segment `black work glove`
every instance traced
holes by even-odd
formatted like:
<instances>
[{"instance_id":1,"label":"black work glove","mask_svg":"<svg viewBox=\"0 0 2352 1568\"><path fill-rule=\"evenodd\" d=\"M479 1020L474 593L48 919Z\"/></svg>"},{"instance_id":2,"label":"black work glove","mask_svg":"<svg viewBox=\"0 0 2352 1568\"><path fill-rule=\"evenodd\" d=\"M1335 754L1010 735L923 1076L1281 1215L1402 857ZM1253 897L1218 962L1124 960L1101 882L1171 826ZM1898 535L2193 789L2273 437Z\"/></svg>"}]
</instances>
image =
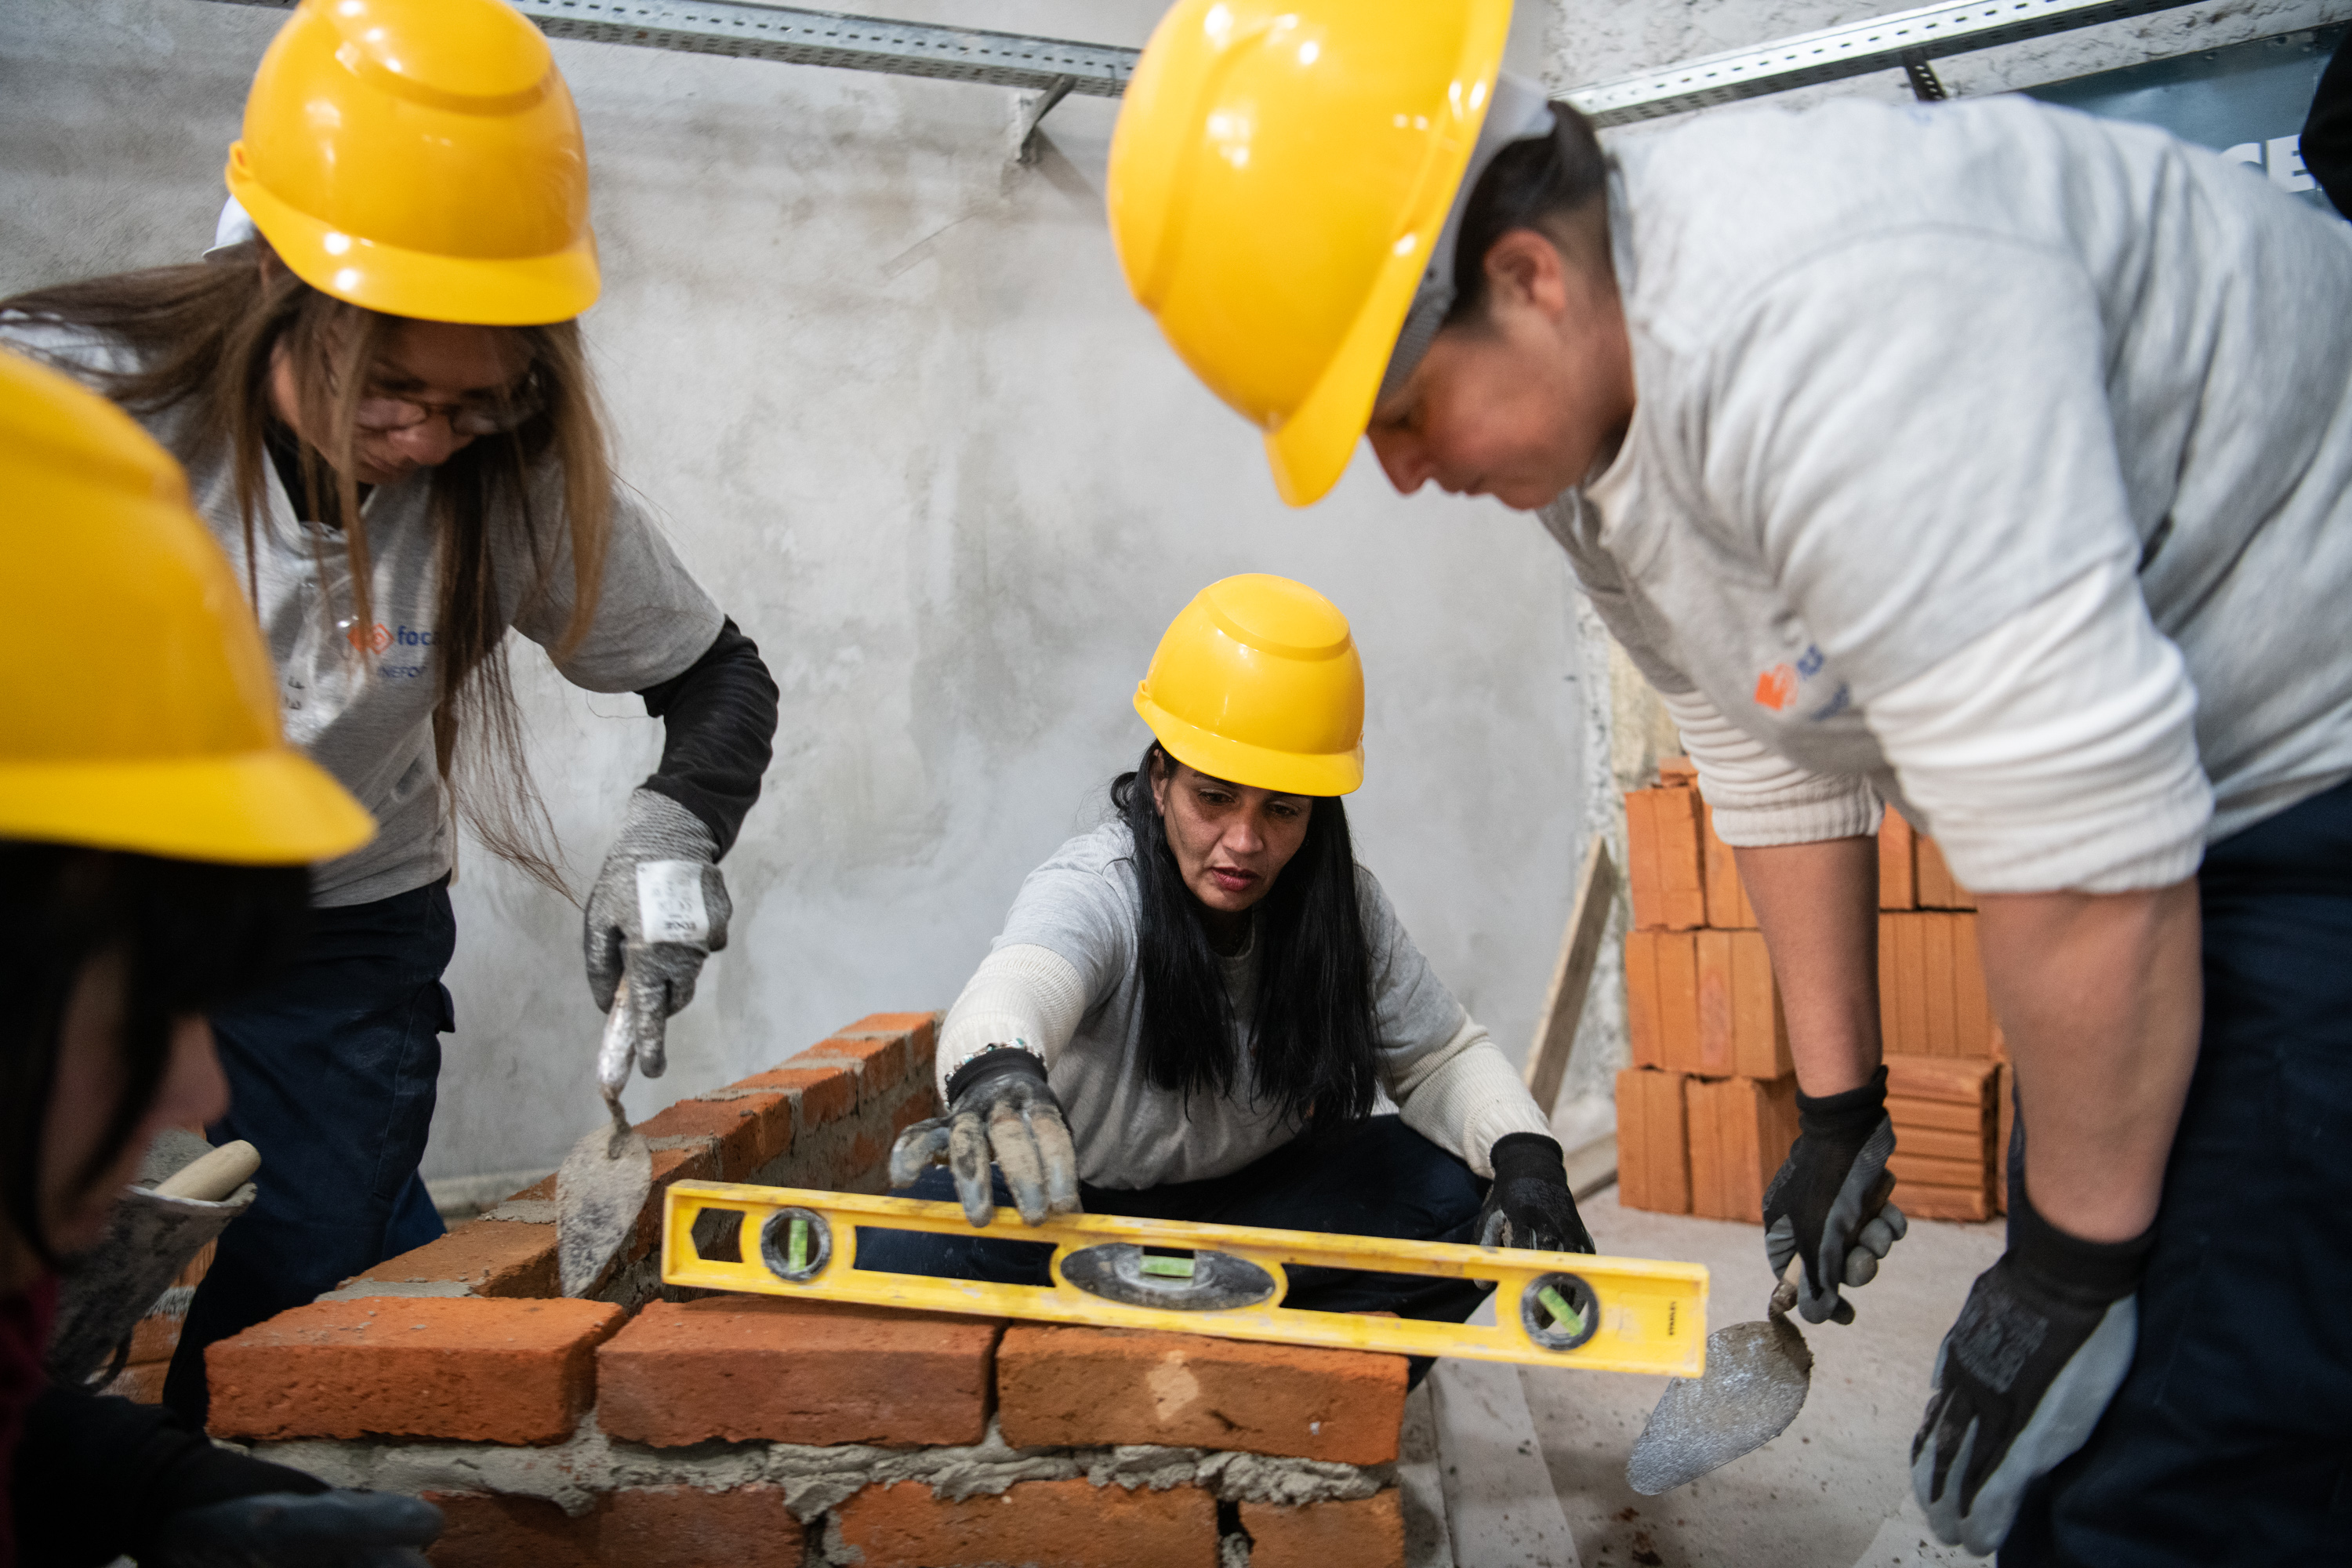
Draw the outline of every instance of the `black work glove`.
<instances>
[{"instance_id":1,"label":"black work glove","mask_svg":"<svg viewBox=\"0 0 2352 1568\"><path fill-rule=\"evenodd\" d=\"M427 1561L420 1548L435 1541L443 1527L440 1510L418 1498L337 1489L317 1494L268 1493L214 1503L173 1513L162 1522L153 1550L140 1560L153 1568L424 1568Z\"/></svg>"},{"instance_id":2,"label":"black work glove","mask_svg":"<svg viewBox=\"0 0 2352 1568\"><path fill-rule=\"evenodd\" d=\"M1495 1142L1489 1154L1495 1178L1478 1218L1478 1245L1591 1254L1596 1251L1566 1180L1561 1145L1548 1136L1525 1132L1507 1134Z\"/></svg>"},{"instance_id":3,"label":"black work glove","mask_svg":"<svg viewBox=\"0 0 2352 1568\"><path fill-rule=\"evenodd\" d=\"M1885 1170L1896 1141L1885 1107L1886 1074L1883 1065L1867 1084L1850 1091L1816 1099L1798 1093L1801 1135L1764 1194L1767 1258L1777 1278L1801 1254L1805 1264L1796 1306L1806 1321L1850 1323L1855 1313L1838 1288L1869 1283L1895 1241L1905 1236L1908 1224L1898 1207L1886 1201L1895 1181Z\"/></svg>"},{"instance_id":4,"label":"black work glove","mask_svg":"<svg viewBox=\"0 0 2352 1568\"><path fill-rule=\"evenodd\" d=\"M948 1115L909 1125L891 1151L890 1175L893 1187L909 1185L923 1168L945 1155L967 1217L975 1227L987 1226L996 1214L989 1167L992 1160L1003 1175L1024 1223L1034 1226L1050 1215L1079 1212L1077 1162L1072 1140L1040 1057L1022 1048L996 1046L964 1064L948 1081Z\"/></svg>"},{"instance_id":5,"label":"black work glove","mask_svg":"<svg viewBox=\"0 0 2352 1568\"><path fill-rule=\"evenodd\" d=\"M1982 1555L1995 1552L2007 1535L2027 1486L2075 1452L2089 1436L2129 1370L2137 1340L2137 1288L2154 1239L2153 1228L2130 1242L2103 1244L2081 1240L2057 1230L2033 1210L2021 1182L2013 1178L2008 1250L1976 1283L1937 1356L1933 1394L1913 1448L1914 1491L1940 1539Z\"/></svg>"}]
</instances>

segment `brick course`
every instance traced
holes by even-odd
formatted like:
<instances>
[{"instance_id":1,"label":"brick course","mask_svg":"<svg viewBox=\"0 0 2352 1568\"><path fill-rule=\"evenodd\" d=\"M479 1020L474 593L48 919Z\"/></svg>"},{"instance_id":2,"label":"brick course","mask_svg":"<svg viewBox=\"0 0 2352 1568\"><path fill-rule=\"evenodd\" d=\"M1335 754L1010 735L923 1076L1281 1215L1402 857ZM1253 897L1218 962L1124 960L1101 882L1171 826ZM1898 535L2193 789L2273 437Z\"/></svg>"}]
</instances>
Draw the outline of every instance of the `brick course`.
<instances>
[{"instance_id":1,"label":"brick course","mask_svg":"<svg viewBox=\"0 0 2352 1568\"><path fill-rule=\"evenodd\" d=\"M1024 1445L1151 1444L1251 1451L1370 1465L1391 1462L1397 1455L1406 1384L1406 1359L1396 1355L1223 1340L1203 1336L1055 1325L1013 1324L998 1349L996 1383L1002 1431L1009 1444Z\"/></svg>"},{"instance_id":2,"label":"brick course","mask_svg":"<svg viewBox=\"0 0 2352 1568\"><path fill-rule=\"evenodd\" d=\"M1186 1485L1163 1491L1132 1490L1072 1479L1016 1483L1002 1495L948 1501L919 1482L866 1488L842 1507L837 1515L843 1542L862 1552L864 1568L950 1568L958 1564L1021 1564L1027 1568L1217 1568L1219 1547L1215 1504L1208 1493Z\"/></svg>"},{"instance_id":3,"label":"brick course","mask_svg":"<svg viewBox=\"0 0 2352 1568\"><path fill-rule=\"evenodd\" d=\"M289 1310L207 1350L211 1431L216 1436L250 1439L389 1436L541 1446L567 1437L593 1398L595 1346L622 1324L620 1308L596 1301L375 1298L320 1301Z\"/></svg>"},{"instance_id":4,"label":"brick course","mask_svg":"<svg viewBox=\"0 0 2352 1568\"><path fill-rule=\"evenodd\" d=\"M629 1489L607 1494L588 1512L573 1518L546 1500L477 1493L427 1494L444 1510L445 1532L425 1555L436 1568L803 1568L806 1531L785 1509L781 1488L755 1484L716 1492L686 1487Z\"/></svg>"},{"instance_id":5,"label":"brick course","mask_svg":"<svg viewBox=\"0 0 2352 1568\"><path fill-rule=\"evenodd\" d=\"M992 1320L730 1294L681 1304L653 1303L598 1352L599 1423L613 1436L658 1447L675 1447L711 1440L898 1446L971 1444L985 1434L993 1355L1001 1325Z\"/></svg>"}]
</instances>

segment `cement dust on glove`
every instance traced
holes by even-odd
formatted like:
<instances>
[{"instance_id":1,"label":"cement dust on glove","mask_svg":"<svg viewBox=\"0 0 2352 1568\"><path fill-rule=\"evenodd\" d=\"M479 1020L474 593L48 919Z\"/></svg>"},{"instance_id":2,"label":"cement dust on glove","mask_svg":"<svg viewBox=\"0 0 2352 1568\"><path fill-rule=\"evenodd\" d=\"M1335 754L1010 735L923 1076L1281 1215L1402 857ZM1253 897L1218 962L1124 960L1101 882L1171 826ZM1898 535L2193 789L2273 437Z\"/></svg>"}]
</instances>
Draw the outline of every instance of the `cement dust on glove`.
<instances>
[{"instance_id":1,"label":"cement dust on glove","mask_svg":"<svg viewBox=\"0 0 2352 1568\"><path fill-rule=\"evenodd\" d=\"M950 1166L965 1215L974 1227L990 1225L995 1211L990 1164L1002 1173L1024 1224L1039 1225L1050 1215L1076 1214L1080 1209L1076 1155L1071 1136L1040 1058L1022 1048L998 1046L966 1063L949 1079L949 1113L908 1127L893 1147L889 1175L894 1188L910 1185L924 1167L944 1157Z\"/></svg>"}]
</instances>

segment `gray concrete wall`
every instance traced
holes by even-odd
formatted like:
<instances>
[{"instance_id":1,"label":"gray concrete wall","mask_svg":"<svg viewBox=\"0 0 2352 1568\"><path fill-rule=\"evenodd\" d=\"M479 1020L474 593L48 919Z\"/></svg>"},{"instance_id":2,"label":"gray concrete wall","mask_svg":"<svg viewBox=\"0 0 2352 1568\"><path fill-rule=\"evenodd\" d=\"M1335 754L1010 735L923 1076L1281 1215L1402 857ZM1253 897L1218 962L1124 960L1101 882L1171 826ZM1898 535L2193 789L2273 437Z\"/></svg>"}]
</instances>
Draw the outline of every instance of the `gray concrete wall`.
<instances>
[{"instance_id":1,"label":"gray concrete wall","mask_svg":"<svg viewBox=\"0 0 2352 1568\"><path fill-rule=\"evenodd\" d=\"M1567 570L1537 527L1492 505L1394 498L1367 458L1319 509L1294 514L1276 502L1253 433L1192 381L1125 294L1100 207L1112 104L1074 98L1054 112L1040 168L1008 169L1009 91L569 42L555 47L587 126L606 292L587 321L628 479L653 500L681 552L762 647L783 689L783 725L766 794L726 867L737 910L732 942L674 1029L671 1075L641 1108L755 1070L868 1010L945 1006L979 957L1025 870L1096 813L1102 787L1146 739L1128 700L1163 624L1200 585L1237 570L1286 572L1328 592L1353 618L1370 678L1369 783L1349 803L1360 848L1445 980L1514 1054L1524 1050L1551 969L1579 851L1585 713ZM12 0L0 6L0 290L191 257L209 237L247 80L279 16L194 0ZM456 999L428 1175L549 1167L597 1115L590 1069L598 1022L581 977L575 910L475 852L461 866ZM582 886L661 740L637 702L578 693L526 645L515 656L541 783ZM1160 9L1151 0L966 4L907 15L1138 45Z\"/></svg>"}]
</instances>

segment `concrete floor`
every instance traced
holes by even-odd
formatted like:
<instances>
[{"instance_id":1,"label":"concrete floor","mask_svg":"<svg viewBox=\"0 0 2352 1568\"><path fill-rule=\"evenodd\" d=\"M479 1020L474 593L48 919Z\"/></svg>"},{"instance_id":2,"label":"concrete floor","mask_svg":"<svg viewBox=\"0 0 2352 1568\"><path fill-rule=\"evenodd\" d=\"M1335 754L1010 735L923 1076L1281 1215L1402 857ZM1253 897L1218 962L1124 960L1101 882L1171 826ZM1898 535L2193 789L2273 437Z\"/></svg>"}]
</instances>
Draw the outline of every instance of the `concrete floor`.
<instances>
[{"instance_id":1,"label":"concrete floor","mask_svg":"<svg viewBox=\"0 0 2352 1568\"><path fill-rule=\"evenodd\" d=\"M1874 1282L1854 1293L1855 1323L1805 1328L1816 1362L1807 1405L1791 1427L1769 1447L1685 1488L1654 1500L1633 1493L1623 1476L1625 1459L1666 1379L1613 1374L1522 1373L1529 1411L1584 1568L1906 1568L1981 1561L1935 1542L1910 1496L1907 1463L1936 1352L1975 1277L2003 1250L2003 1226L1914 1222ZM1613 1185L1584 1201L1580 1207L1602 1253L1702 1262L1710 1268L1709 1321L1716 1327L1763 1314L1770 1285L1759 1226L1622 1209Z\"/></svg>"}]
</instances>

